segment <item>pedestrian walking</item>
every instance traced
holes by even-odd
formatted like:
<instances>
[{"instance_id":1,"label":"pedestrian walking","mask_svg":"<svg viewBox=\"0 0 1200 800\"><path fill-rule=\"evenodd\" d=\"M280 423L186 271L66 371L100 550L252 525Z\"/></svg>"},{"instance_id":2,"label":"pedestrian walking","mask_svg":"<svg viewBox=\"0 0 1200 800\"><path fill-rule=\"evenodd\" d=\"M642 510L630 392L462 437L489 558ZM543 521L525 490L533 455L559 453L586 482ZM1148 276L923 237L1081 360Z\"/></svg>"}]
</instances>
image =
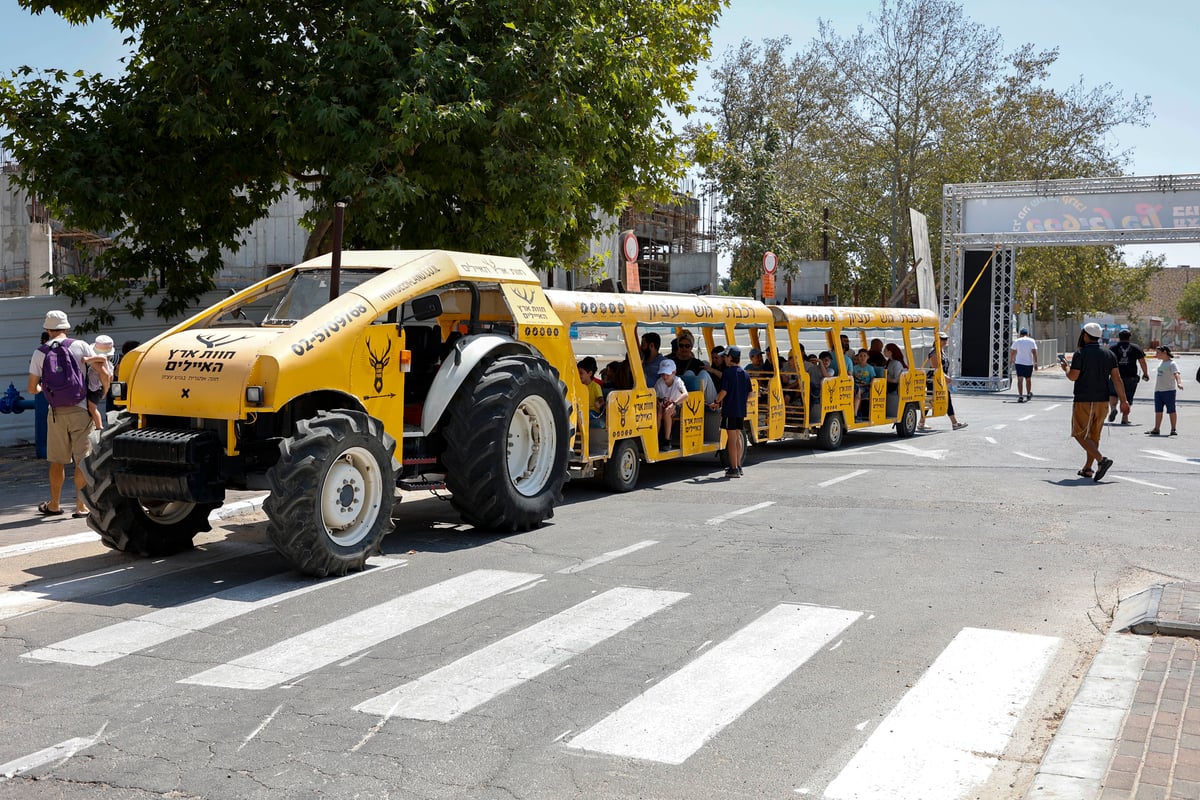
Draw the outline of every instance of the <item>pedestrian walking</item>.
<instances>
[{"instance_id":1,"label":"pedestrian walking","mask_svg":"<svg viewBox=\"0 0 1200 800\"><path fill-rule=\"evenodd\" d=\"M943 371L943 361L945 354L945 348L948 343L948 335L945 331L939 334L941 356L939 358L939 349L931 349L926 359L925 366L927 385L927 391L932 392L935 372ZM952 394L947 396L947 417L951 420L953 430L959 430L968 426L968 423L957 421L952 400ZM921 417L917 430L923 432L928 432L934 430L926 425L927 412L923 401L922 406ZM948 389L952 384L952 380L947 372L945 376Z\"/></svg>"},{"instance_id":2,"label":"pedestrian walking","mask_svg":"<svg viewBox=\"0 0 1200 800\"><path fill-rule=\"evenodd\" d=\"M747 402L751 387L748 375L740 365L741 351L737 346L731 346L725 352L726 367L723 372L721 385L715 401L709 405L711 409L722 409L721 427L726 433L727 468L725 474L726 478L741 478L744 449L743 432L747 410Z\"/></svg>"},{"instance_id":3,"label":"pedestrian walking","mask_svg":"<svg viewBox=\"0 0 1200 800\"><path fill-rule=\"evenodd\" d=\"M1032 400L1031 379L1033 373L1037 367L1037 353L1036 340L1029 336L1028 329L1022 328L1019 332L1019 338L1013 342L1010 352L1010 362L1013 366L1017 377L1018 403L1022 403L1028 400ZM1021 391L1022 382L1024 382L1025 392Z\"/></svg>"},{"instance_id":4,"label":"pedestrian walking","mask_svg":"<svg viewBox=\"0 0 1200 800\"><path fill-rule=\"evenodd\" d=\"M1139 380L1138 376L1139 366L1142 374L1141 380L1149 381L1149 373L1144 351L1131 341L1131 331L1124 329L1119 332L1119 341L1109 348L1117 359L1118 369L1124 384L1126 399L1131 405L1134 398ZM1108 421L1112 423L1116 419L1118 398L1114 387L1110 387L1109 396L1109 410ZM1120 424L1131 425L1128 415L1123 415Z\"/></svg>"},{"instance_id":5,"label":"pedestrian walking","mask_svg":"<svg viewBox=\"0 0 1200 800\"><path fill-rule=\"evenodd\" d=\"M1156 349L1156 356L1161 362L1157 370L1154 396L1155 416L1154 428L1146 433L1150 435L1161 435L1161 423L1164 411L1168 414L1171 426L1170 435L1177 435L1176 392L1182 390L1182 380L1180 371L1169 348L1160 344Z\"/></svg>"},{"instance_id":6,"label":"pedestrian walking","mask_svg":"<svg viewBox=\"0 0 1200 800\"><path fill-rule=\"evenodd\" d=\"M66 336L71 327L65 312L51 309L45 316L44 327L49 339L34 351L30 361L28 388L30 394L45 393L49 406L47 421L47 459L49 463L49 499L39 504L36 510L43 516L58 516L64 513L60 503L66 464L75 463L74 482L76 490L74 517L83 517L88 513L81 493L87 481L78 466L90 452L89 437L94 428L87 404L87 385L88 361L97 357L89 343Z\"/></svg>"},{"instance_id":7,"label":"pedestrian walking","mask_svg":"<svg viewBox=\"0 0 1200 800\"><path fill-rule=\"evenodd\" d=\"M1128 416L1129 407L1114 354L1098 344L1103 331L1098 323L1091 322L1084 325L1079 337L1078 346L1069 364L1060 355L1060 364L1068 379L1074 383L1074 395L1071 435L1085 451L1086 460L1078 475L1099 482L1113 465L1113 460L1102 455L1098 445L1108 406L1108 387L1110 378L1118 394L1121 413Z\"/></svg>"}]
</instances>

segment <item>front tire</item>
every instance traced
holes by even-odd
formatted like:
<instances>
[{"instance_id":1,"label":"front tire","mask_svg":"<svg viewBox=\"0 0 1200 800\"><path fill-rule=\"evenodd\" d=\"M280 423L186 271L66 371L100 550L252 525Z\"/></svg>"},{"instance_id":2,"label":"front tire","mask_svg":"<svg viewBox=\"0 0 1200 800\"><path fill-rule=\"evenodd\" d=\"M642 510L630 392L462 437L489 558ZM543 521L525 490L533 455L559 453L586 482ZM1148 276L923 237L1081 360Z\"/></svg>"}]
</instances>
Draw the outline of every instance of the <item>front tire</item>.
<instances>
[{"instance_id":1,"label":"front tire","mask_svg":"<svg viewBox=\"0 0 1200 800\"><path fill-rule=\"evenodd\" d=\"M280 442L280 460L266 473L272 492L263 505L269 519L268 536L285 559L299 572L313 576L342 575L363 569L367 558L381 551L382 538L394 529L391 514L395 498L396 468L393 459L395 440L385 432L380 421L362 412L346 410L334 412L318 412L316 418L297 421L295 436Z\"/></svg>"},{"instance_id":2,"label":"front tire","mask_svg":"<svg viewBox=\"0 0 1200 800\"><path fill-rule=\"evenodd\" d=\"M136 427L136 417L124 411L110 413L107 426L91 435L91 452L79 466L87 481L82 494L89 509L88 526L99 534L103 544L112 549L145 557L167 556L192 548L195 534L212 530L207 516L221 504L140 499L123 497L117 489L113 459L113 445L115 437Z\"/></svg>"},{"instance_id":3,"label":"front tire","mask_svg":"<svg viewBox=\"0 0 1200 800\"><path fill-rule=\"evenodd\" d=\"M845 425L840 412L834 412L826 415L817 437L818 446L826 450L835 450L841 447L845 434Z\"/></svg>"},{"instance_id":4,"label":"front tire","mask_svg":"<svg viewBox=\"0 0 1200 800\"><path fill-rule=\"evenodd\" d=\"M630 439L622 439L617 442L611 457L606 461L603 470L603 480L606 487L612 491L622 493L632 491L636 486L639 477L641 460L636 444Z\"/></svg>"},{"instance_id":5,"label":"front tire","mask_svg":"<svg viewBox=\"0 0 1200 800\"><path fill-rule=\"evenodd\" d=\"M447 445L443 457L452 504L467 523L484 530L515 531L530 530L552 517L566 481L571 428L565 385L542 359L527 355L503 355L476 368L451 403L445 437Z\"/></svg>"}]
</instances>

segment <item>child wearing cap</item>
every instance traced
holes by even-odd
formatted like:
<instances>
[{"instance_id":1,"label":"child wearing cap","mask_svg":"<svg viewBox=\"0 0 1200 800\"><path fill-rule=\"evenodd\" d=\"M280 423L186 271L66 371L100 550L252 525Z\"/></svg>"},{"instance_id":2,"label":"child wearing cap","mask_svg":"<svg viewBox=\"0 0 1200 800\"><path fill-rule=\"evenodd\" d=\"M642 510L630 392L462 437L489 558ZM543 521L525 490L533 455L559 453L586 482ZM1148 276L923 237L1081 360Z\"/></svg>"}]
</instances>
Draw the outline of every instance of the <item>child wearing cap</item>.
<instances>
[{"instance_id":1,"label":"child wearing cap","mask_svg":"<svg viewBox=\"0 0 1200 800\"><path fill-rule=\"evenodd\" d=\"M679 406L687 396L688 392L684 383L676 374L676 366L673 361L665 360L660 363L658 379L655 383L655 392L658 399L658 415L660 430L660 449L671 449L670 442L674 420L678 413Z\"/></svg>"},{"instance_id":2,"label":"child wearing cap","mask_svg":"<svg viewBox=\"0 0 1200 800\"><path fill-rule=\"evenodd\" d=\"M87 374L87 403L88 411L97 430L103 428L103 416L100 412L99 405L107 392L113 376L111 360L114 352L114 343L111 337L104 335L97 335L92 348L96 355L85 360L91 368Z\"/></svg>"},{"instance_id":3,"label":"child wearing cap","mask_svg":"<svg viewBox=\"0 0 1200 800\"><path fill-rule=\"evenodd\" d=\"M1177 435L1176 391L1182 391L1182 380L1180 371L1173 359L1173 354L1168 346L1160 345L1156 347L1155 355L1161 362L1157 371L1154 395L1155 417L1154 429L1145 432L1149 435L1160 435L1161 424L1164 410L1168 415L1171 426L1170 435Z\"/></svg>"}]
</instances>

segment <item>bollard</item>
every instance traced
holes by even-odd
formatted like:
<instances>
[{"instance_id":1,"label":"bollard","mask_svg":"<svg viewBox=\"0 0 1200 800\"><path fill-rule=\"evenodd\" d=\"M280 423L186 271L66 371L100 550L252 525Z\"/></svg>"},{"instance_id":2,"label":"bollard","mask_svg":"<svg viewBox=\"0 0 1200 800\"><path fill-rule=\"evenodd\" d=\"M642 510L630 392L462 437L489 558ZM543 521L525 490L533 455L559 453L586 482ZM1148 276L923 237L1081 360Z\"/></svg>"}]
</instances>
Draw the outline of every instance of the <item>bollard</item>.
<instances>
[{"instance_id":1,"label":"bollard","mask_svg":"<svg viewBox=\"0 0 1200 800\"><path fill-rule=\"evenodd\" d=\"M0 413L21 413L26 410L34 410L35 444L35 449L37 457L42 459L46 458L47 442L47 427L48 403L43 394L39 393L34 399L27 399L23 398L12 382L0 398Z\"/></svg>"}]
</instances>

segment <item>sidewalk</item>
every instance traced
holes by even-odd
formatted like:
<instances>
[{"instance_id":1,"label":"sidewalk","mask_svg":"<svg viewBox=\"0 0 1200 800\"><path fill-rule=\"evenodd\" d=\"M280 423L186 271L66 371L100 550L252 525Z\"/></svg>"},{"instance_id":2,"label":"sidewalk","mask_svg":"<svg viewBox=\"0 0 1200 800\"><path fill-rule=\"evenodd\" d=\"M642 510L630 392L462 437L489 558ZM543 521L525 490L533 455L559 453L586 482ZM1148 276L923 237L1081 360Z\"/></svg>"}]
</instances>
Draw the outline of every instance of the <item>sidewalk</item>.
<instances>
[{"instance_id":1,"label":"sidewalk","mask_svg":"<svg viewBox=\"0 0 1200 800\"><path fill-rule=\"evenodd\" d=\"M1084 679L1042 761L1025 800L1200 800L1200 637L1200 583L1174 583L1150 588L1123 601L1111 630Z\"/></svg>"},{"instance_id":2,"label":"sidewalk","mask_svg":"<svg viewBox=\"0 0 1200 800\"><path fill-rule=\"evenodd\" d=\"M33 445L20 445L0 448L0 547L25 544L90 530L85 519L74 519L68 514L52 517L43 517L37 513L37 505L48 498L48 463L43 459L37 459ZM258 510L265 497L265 492L229 490L226 495L225 504L210 515L210 520L214 522ZM74 504L73 466L68 466L61 501L62 507L70 510Z\"/></svg>"}]
</instances>

